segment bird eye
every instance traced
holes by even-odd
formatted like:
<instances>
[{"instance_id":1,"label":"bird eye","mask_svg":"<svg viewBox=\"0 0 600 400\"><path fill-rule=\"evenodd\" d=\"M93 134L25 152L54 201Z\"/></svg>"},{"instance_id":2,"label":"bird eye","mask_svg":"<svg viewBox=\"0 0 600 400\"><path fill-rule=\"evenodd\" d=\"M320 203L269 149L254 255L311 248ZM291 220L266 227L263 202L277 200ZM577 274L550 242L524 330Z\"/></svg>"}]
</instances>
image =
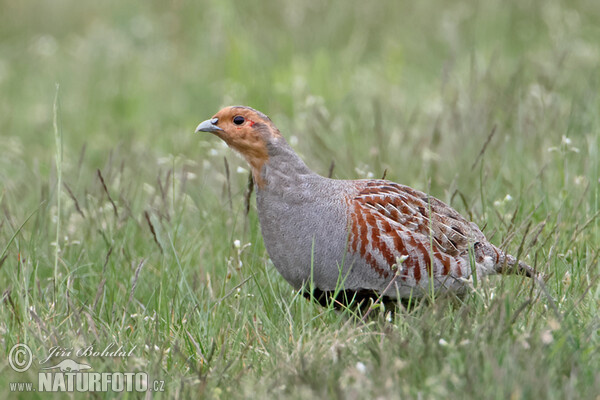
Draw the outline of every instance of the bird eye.
<instances>
[{"instance_id":1,"label":"bird eye","mask_svg":"<svg viewBox=\"0 0 600 400\"><path fill-rule=\"evenodd\" d=\"M243 116L237 115L239 116L235 116L233 119L234 124L238 125L242 125L245 121L245 118Z\"/></svg>"}]
</instances>

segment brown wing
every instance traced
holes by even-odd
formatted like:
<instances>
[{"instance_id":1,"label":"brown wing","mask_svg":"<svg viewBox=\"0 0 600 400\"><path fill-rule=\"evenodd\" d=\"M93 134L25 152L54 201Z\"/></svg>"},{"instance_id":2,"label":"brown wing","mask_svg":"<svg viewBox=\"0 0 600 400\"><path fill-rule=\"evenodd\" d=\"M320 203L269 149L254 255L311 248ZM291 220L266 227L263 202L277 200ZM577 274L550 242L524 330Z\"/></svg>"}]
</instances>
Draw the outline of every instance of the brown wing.
<instances>
[{"instance_id":1,"label":"brown wing","mask_svg":"<svg viewBox=\"0 0 600 400\"><path fill-rule=\"evenodd\" d=\"M486 239L480 230L450 207L439 200L406 186L383 180L357 181L361 191L351 200L351 233L350 242L351 250L360 255L383 277L391 276L390 267L395 264L398 257L408 256L403 265L406 269L406 278L413 278L418 285L425 273L430 273L433 265L435 276L463 276L468 273L468 248Z\"/></svg>"}]
</instances>

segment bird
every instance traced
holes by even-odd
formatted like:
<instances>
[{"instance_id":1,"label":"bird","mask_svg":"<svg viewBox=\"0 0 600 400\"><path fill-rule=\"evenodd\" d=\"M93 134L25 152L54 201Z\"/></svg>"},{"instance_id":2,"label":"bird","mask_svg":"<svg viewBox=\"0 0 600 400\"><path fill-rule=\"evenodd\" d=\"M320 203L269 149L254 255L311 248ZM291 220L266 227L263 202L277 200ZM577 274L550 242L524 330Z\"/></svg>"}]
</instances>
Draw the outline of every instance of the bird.
<instances>
[{"instance_id":1,"label":"bird","mask_svg":"<svg viewBox=\"0 0 600 400\"><path fill-rule=\"evenodd\" d=\"M292 148L268 116L248 106L228 106L197 126L196 131L214 134L242 156L250 167L255 187L258 217L265 248L275 268L294 289L303 290L323 305L333 299L337 305L372 297L395 300L416 299L443 293L461 295L468 291L475 280L494 274L516 274L534 278L538 275L533 268L489 242L477 225L440 200L421 191L384 179L341 180L324 177L312 171Z\"/></svg>"}]
</instances>

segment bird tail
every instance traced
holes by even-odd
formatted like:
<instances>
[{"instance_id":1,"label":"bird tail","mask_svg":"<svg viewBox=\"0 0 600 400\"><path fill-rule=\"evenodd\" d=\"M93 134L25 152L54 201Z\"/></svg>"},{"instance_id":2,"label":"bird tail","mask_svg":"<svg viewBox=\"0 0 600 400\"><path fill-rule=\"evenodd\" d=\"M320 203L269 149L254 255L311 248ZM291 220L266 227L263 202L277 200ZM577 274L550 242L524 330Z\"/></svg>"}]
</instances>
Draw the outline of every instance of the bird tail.
<instances>
[{"instance_id":1,"label":"bird tail","mask_svg":"<svg viewBox=\"0 0 600 400\"><path fill-rule=\"evenodd\" d=\"M540 278L544 280L544 276L539 273L533 268L521 260L517 260L514 256L508 254L502 253L499 249L500 256L495 268L497 274L508 274L521 275L526 276L530 278Z\"/></svg>"}]
</instances>

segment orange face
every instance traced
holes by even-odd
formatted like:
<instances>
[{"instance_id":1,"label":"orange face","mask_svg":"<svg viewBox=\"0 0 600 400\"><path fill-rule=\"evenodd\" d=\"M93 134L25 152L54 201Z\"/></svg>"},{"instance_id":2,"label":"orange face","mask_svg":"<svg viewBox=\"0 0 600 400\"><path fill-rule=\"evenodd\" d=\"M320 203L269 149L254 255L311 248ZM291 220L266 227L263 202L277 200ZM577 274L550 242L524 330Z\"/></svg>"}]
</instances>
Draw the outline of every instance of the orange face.
<instances>
[{"instance_id":1,"label":"orange face","mask_svg":"<svg viewBox=\"0 0 600 400\"><path fill-rule=\"evenodd\" d=\"M268 155L267 142L280 136L280 133L267 116L249 107L237 106L223 108L209 120L204 121L198 125L196 132L209 132L214 134L226 142L228 146L237 151L243 156L250 165L256 182L261 186L262 182L260 172L263 166L268 160Z\"/></svg>"}]
</instances>

